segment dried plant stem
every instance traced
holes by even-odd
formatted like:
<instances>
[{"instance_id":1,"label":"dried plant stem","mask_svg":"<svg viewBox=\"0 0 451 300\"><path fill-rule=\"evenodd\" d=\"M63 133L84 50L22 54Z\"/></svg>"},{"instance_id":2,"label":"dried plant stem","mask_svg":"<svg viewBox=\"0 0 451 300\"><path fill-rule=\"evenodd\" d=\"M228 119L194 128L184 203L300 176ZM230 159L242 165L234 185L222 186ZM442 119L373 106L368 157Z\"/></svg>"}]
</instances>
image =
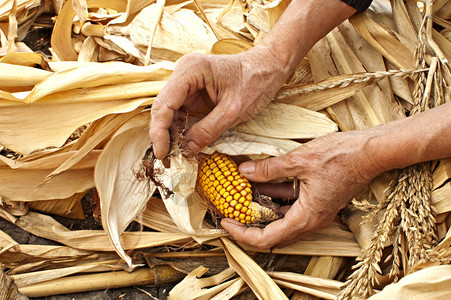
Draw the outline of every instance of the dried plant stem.
<instances>
[{"instance_id":1,"label":"dried plant stem","mask_svg":"<svg viewBox=\"0 0 451 300\"><path fill-rule=\"evenodd\" d=\"M363 219L362 224L369 222L373 222L375 217L381 212L385 209L386 209L390 202L390 201L389 197L384 197L378 204L372 207L368 206L365 207L365 211L370 211L367 215L362 218ZM389 195L393 193L394 189L397 186L393 185L389 185L385 190L384 193L385 195ZM399 171L397 169L395 172L394 178L398 178L399 174L398 175Z\"/></svg>"},{"instance_id":2,"label":"dried plant stem","mask_svg":"<svg viewBox=\"0 0 451 300\"><path fill-rule=\"evenodd\" d=\"M303 84L290 86L282 89L275 97L275 99L280 99L291 96L317 92L337 87L344 88L354 84L365 83L372 84L390 76L399 77L414 76L419 73L423 73L429 69L423 68L421 69L401 69L397 70L381 71L370 73L358 73L350 75L339 76L328 79L318 83L310 84Z\"/></svg>"},{"instance_id":3,"label":"dried plant stem","mask_svg":"<svg viewBox=\"0 0 451 300\"><path fill-rule=\"evenodd\" d=\"M392 240L393 250L386 260L392 260L392 266L390 274L397 281L400 274L401 263L405 274L409 273L412 267L420 261L431 260L431 250L437 243L435 216L430 200L433 187L432 174L432 162L423 162L405 168L394 177L385 192L386 197L366 216L365 220L373 220L378 213L384 211L383 216L378 224L370 245L354 267L355 271L349 277L337 299L348 299L356 296L367 297L373 294L376 273L381 273L379 264L382 257L382 252L388 241ZM409 115L414 115L443 103L443 82L440 65L440 53L435 52L437 57L432 57L428 74L421 72L413 75L416 85L413 95L414 106ZM419 32L419 44L415 53L417 60L417 69L423 69L427 67L426 56L428 37L429 20L430 15L426 14Z\"/></svg>"},{"instance_id":4,"label":"dried plant stem","mask_svg":"<svg viewBox=\"0 0 451 300\"><path fill-rule=\"evenodd\" d=\"M432 248L436 243L437 239L435 225L435 217L431 208L430 197L433 185L432 178L431 163L427 162L407 167L403 173L407 178L409 184L406 189L402 191L402 196L403 201L401 205L401 227L406 236L408 249L409 253L408 258L408 263L405 267L407 272L418 261L427 257L427 250Z\"/></svg>"},{"instance_id":5,"label":"dried plant stem","mask_svg":"<svg viewBox=\"0 0 451 300\"><path fill-rule=\"evenodd\" d=\"M379 266L382 256L382 252L387 242L400 223L399 208L403 199L399 197L400 191L407 187L406 177L401 175L392 180L386 192L386 200L387 206L374 234L369 247L365 249L362 257L358 258L359 262L352 268L358 269L352 273L345 284L341 293L339 294L338 299L348 299L357 295L363 297L368 297L374 293L373 288L376 278L376 273L381 273Z\"/></svg>"},{"instance_id":6,"label":"dried plant stem","mask_svg":"<svg viewBox=\"0 0 451 300\"><path fill-rule=\"evenodd\" d=\"M401 272L400 270L402 265L401 258L403 249L402 248L402 232L401 227L398 226L394 235L393 242L393 249L392 254L387 257L386 261L387 261L392 258L392 266L389 275L394 278L395 283L399 280L399 276Z\"/></svg>"}]
</instances>

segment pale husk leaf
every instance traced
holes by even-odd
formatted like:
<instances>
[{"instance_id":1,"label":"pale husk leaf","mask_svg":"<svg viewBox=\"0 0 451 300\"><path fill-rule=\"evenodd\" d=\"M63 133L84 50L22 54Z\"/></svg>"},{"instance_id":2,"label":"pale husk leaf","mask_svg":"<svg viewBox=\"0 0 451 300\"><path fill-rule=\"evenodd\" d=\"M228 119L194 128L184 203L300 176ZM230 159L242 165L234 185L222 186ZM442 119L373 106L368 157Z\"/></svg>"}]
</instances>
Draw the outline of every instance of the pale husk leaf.
<instances>
[{"instance_id":1,"label":"pale husk leaf","mask_svg":"<svg viewBox=\"0 0 451 300\"><path fill-rule=\"evenodd\" d=\"M85 219L85 216L81 202L81 200L85 195L87 193L79 193L65 199L44 200L28 202L28 206L29 208L50 214L52 214L74 219Z\"/></svg>"},{"instance_id":2,"label":"pale husk leaf","mask_svg":"<svg viewBox=\"0 0 451 300\"><path fill-rule=\"evenodd\" d=\"M229 286L219 293L211 298L210 300L226 300L230 299L239 294L245 290L249 288L248 287L245 282L242 278L231 279L231 283Z\"/></svg>"},{"instance_id":3,"label":"pale husk leaf","mask_svg":"<svg viewBox=\"0 0 451 300\"><path fill-rule=\"evenodd\" d=\"M167 49L182 54L186 54L198 51L203 51L208 53L217 39L206 23L201 20L192 10L184 9L180 9L170 14L164 11L159 24L156 30L153 38L152 45L157 48ZM147 29L155 27L154 22L159 19L158 16L160 12L157 5L153 4L141 10L131 23L130 36L131 40L138 46L149 46L152 37L151 32ZM196 31L196 35L191 34Z\"/></svg>"},{"instance_id":4,"label":"pale husk leaf","mask_svg":"<svg viewBox=\"0 0 451 300\"><path fill-rule=\"evenodd\" d=\"M213 276L205 278L200 278L208 269L202 266L195 269L189 274L178 284L170 291L168 298L169 300L184 299L209 299L231 285L235 281L227 281L235 275L235 271L229 268ZM211 286L211 288L207 289L204 288Z\"/></svg>"},{"instance_id":5,"label":"pale husk leaf","mask_svg":"<svg viewBox=\"0 0 451 300\"><path fill-rule=\"evenodd\" d=\"M375 49L399 68L404 69L410 69L415 68L414 50L410 46L403 43L395 37L396 35L391 31L389 29L382 26L372 19L366 14L357 14L350 18L350 22L354 27Z\"/></svg>"},{"instance_id":6,"label":"pale husk leaf","mask_svg":"<svg viewBox=\"0 0 451 300\"><path fill-rule=\"evenodd\" d=\"M54 73L47 71L41 69L2 62L0 64L0 89L3 90L11 88L17 88L19 87L25 90L28 88L30 89L36 84L44 80ZM23 75L26 74L26 76Z\"/></svg>"},{"instance_id":7,"label":"pale husk leaf","mask_svg":"<svg viewBox=\"0 0 451 300\"><path fill-rule=\"evenodd\" d=\"M236 271L244 280L249 286L257 297L259 299L288 299L286 295L282 291L263 269L252 259L235 244L227 238L221 237L221 241L229 263L230 267Z\"/></svg>"},{"instance_id":8,"label":"pale husk leaf","mask_svg":"<svg viewBox=\"0 0 451 300\"><path fill-rule=\"evenodd\" d=\"M260 136L237 131L232 128L224 133L204 150L203 151L207 153L214 151L216 151L233 156L242 155L246 155L250 157L257 157L279 156L297 148L302 144L288 139L282 139Z\"/></svg>"},{"instance_id":9,"label":"pale husk leaf","mask_svg":"<svg viewBox=\"0 0 451 300\"><path fill-rule=\"evenodd\" d=\"M108 114L115 113L122 113L132 111L149 99L136 99L134 100L124 100L78 103L54 104L50 102L18 105L10 101L0 101L0 123L5 125L0 128L0 144L16 152L23 154L28 154L34 151L50 147L59 147L63 145L71 134L79 127L89 123ZM11 127L16 130L14 134L11 134Z\"/></svg>"},{"instance_id":10,"label":"pale husk leaf","mask_svg":"<svg viewBox=\"0 0 451 300\"><path fill-rule=\"evenodd\" d=\"M100 126L91 130L97 123L88 128L83 134L71 147L78 149L75 153L50 174L46 178L44 183L61 173L71 168L75 165L104 141L122 125L131 118L140 113L139 109L128 113L112 115L103 122L98 122Z\"/></svg>"},{"instance_id":11,"label":"pale husk leaf","mask_svg":"<svg viewBox=\"0 0 451 300\"><path fill-rule=\"evenodd\" d=\"M150 112L148 111L137 116L124 125L129 128L120 130L110 141L102 152L96 165L94 176L95 176L96 187L100 198L101 206L102 225L109 237L116 251L127 263L129 267L133 267L131 259L124 251L121 245L120 236L129 224L144 207L150 196L154 193L156 187L153 183L138 178L138 174L145 154L150 145L150 139L148 133L148 128L150 121Z\"/></svg>"},{"instance_id":12,"label":"pale husk leaf","mask_svg":"<svg viewBox=\"0 0 451 300\"><path fill-rule=\"evenodd\" d=\"M41 271L33 272L17 275L12 275L12 277L19 288L30 285L54 279L63 277L82 272L88 271L92 269L97 265L83 265L70 267L62 269L56 269Z\"/></svg>"},{"instance_id":13,"label":"pale husk leaf","mask_svg":"<svg viewBox=\"0 0 451 300\"><path fill-rule=\"evenodd\" d=\"M326 299L334 299L340 290L341 285L342 287L342 282L334 280L321 278L307 275L294 273L290 272L267 272L279 285L297 290L318 297Z\"/></svg>"},{"instance_id":14,"label":"pale husk leaf","mask_svg":"<svg viewBox=\"0 0 451 300\"><path fill-rule=\"evenodd\" d=\"M271 251L259 249L245 244L240 244L241 247L247 251L256 252L293 255L312 256L331 256L356 257L361 255L361 248L356 241L352 232L350 232L348 228L338 222L334 222L328 227L317 232L290 245L280 248L271 249ZM334 247L330 247L330 245L334 245Z\"/></svg>"},{"instance_id":15,"label":"pale husk leaf","mask_svg":"<svg viewBox=\"0 0 451 300\"><path fill-rule=\"evenodd\" d=\"M72 6L72 0L69 0L64 2L58 15L56 21L52 34L51 41L52 48L56 55L60 60L77 61L78 54L74 48L72 41L72 27L76 14ZM109 8L121 12L125 12L127 3L126 1L120 0L95 0L93 1L89 1L88 8L93 7L98 7Z\"/></svg>"},{"instance_id":16,"label":"pale husk leaf","mask_svg":"<svg viewBox=\"0 0 451 300\"><path fill-rule=\"evenodd\" d=\"M442 265L440 266L435 266L424 269L404 277L397 283L388 285L379 293L369 298L372 300L397 298L400 299L412 299L416 298L421 299L447 299L451 293L451 265Z\"/></svg>"},{"instance_id":17,"label":"pale husk leaf","mask_svg":"<svg viewBox=\"0 0 451 300\"><path fill-rule=\"evenodd\" d=\"M258 114L248 121L240 124L234 128L238 131L255 135L276 138L305 139L318 137L338 130L337 125L332 121L322 114L305 109L297 106L273 102L268 105Z\"/></svg>"},{"instance_id":18,"label":"pale husk leaf","mask_svg":"<svg viewBox=\"0 0 451 300\"><path fill-rule=\"evenodd\" d=\"M197 173L197 161L186 157L178 150L174 150L170 156L171 160L170 168L165 168L159 159L156 161L154 174L158 174L157 178L163 185L158 187L164 203L168 212L182 233L190 235L200 243L210 239L215 238L224 234L223 230L206 228L203 222L207 207L204 201L196 191L196 187Z\"/></svg>"},{"instance_id":19,"label":"pale husk leaf","mask_svg":"<svg viewBox=\"0 0 451 300\"><path fill-rule=\"evenodd\" d=\"M146 209L135 219L145 226L161 232L179 233L180 230L169 214L166 208L162 199L156 197L152 197L147 203Z\"/></svg>"},{"instance_id":20,"label":"pale husk leaf","mask_svg":"<svg viewBox=\"0 0 451 300\"><path fill-rule=\"evenodd\" d=\"M94 166L100 153L98 150L90 153L72 169L61 174L51 182L44 186L38 188L48 174L66 159L73 155L75 152L69 152L48 156L29 162L23 162L16 160L10 160L0 155L0 175L3 180L0 185L0 195L11 201L34 201L64 199L71 197L75 194L84 193L94 187L94 181L93 174Z\"/></svg>"},{"instance_id":21,"label":"pale husk leaf","mask_svg":"<svg viewBox=\"0 0 451 300\"><path fill-rule=\"evenodd\" d=\"M120 62L106 62L108 63L90 64L77 68L55 73L51 76L36 85L32 92L28 95L24 101L28 103L33 103L44 97L53 93L74 89L81 88L97 87L107 85L119 84L143 81L167 79L170 75L174 66L171 62L163 62L149 66L142 67Z\"/></svg>"},{"instance_id":22,"label":"pale husk leaf","mask_svg":"<svg viewBox=\"0 0 451 300\"><path fill-rule=\"evenodd\" d=\"M27 214L17 219L15 225L37 236L52 240L79 250L98 251L108 251L112 252L117 250L113 246L106 232L102 230L70 230L59 223L49 216L29 211ZM122 246L124 250L139 249L164 245L173 245L181 242L184 243L192 239L188 236L183 234L173 233L149 232L124 232L121 237Z\"/></svg>"}]
</instances>

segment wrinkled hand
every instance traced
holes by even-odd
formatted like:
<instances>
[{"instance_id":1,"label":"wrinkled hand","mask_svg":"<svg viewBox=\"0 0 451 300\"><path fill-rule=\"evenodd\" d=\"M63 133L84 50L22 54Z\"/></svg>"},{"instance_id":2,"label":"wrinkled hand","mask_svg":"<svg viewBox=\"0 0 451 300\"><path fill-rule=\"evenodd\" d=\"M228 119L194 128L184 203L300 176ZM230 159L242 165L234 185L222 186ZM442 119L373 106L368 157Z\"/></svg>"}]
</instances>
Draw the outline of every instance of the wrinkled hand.
<instances>
[{"instance_id":1,"label":"wrinkled hand","mask_svg":"<svg viewBox=\"0 0 451 300\"><path fill-rule=\"evenodd\" d=\"M237 241L265 249L275 246L282 247L291 244L299 239L331 224L340 209L344 208L354 195L358 192L380 173L378 166L373 161L365 146L369 141L369 136L363 130L343 133L334 133L313 140L282 156L263 160L245 162L240 165L240 171L250 180L256 182L265 182L279 178L294 177L300 181L298 198L287 212L283 218L269 224L263 229L255 227L248 227L231 219L223 219L221 224Z\"/></svg>"},{"instance_id":2,"label":"wrinkled hand","mask_svg":"<svg viewBox=\"0 0 451 300\"><path fill-rule=\"evenodd\" d=\"M277 70L278 66L269 52L254 48L244 53L233 55L212 55L192 54L182 57L178 63L171 77L153 104L151 114L152 118L150 130L150 134L156 158L162 159L168 154L170 139L168 130L174 120L184 119L187 112L191 114L208 109L212 109L207 116L195 124L186 132L185 139L190 152L194 155L212 142L227 129L249 119L271 101L288 76L283 75L281 70Z\"/></svg>"}]
</instances>

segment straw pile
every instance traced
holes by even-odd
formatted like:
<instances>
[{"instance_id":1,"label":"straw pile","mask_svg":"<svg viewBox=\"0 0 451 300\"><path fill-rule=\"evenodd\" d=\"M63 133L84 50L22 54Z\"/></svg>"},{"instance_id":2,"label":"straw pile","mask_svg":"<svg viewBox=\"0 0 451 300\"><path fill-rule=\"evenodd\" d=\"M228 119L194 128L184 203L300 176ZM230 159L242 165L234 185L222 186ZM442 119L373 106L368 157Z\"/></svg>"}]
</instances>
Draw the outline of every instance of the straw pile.
<instances>
[{"instance_id":1,"label":"straw pile","mask_svg":"<svg viewBox=\"0 0 451 300\"><path fill-rule=\"evenodd\" d=\"M0 216L31 234L57 242L57 246L21 244L0 230L0 263L8 272L2 275L4 299L16 299L18 294L5 292L6 287L32 297L136 285L178 283L170 293L170 299L228 299L249 290L259 299L295 299L368 297L386 287L375 299L399 293L408 298L412 284L425 299L441 298L444 291L449 293L451 248L451 160L445 160L418 165L377 177L343 212L342 219L311 237L269 253L237 244L227 237L227 233L208 222L207 209L194 189L196 166L180 154L172 154L170 169L161 168L160 179L173 187L170 195L159 188L147 180L145 167L150 145L148 133L151 105L173 70L175 62L185 54L195 52L218 54L236 53L250 48L262 39L286 7L288 1L223 0L61 1L18 0L2 2L0 6L1 49L0 70ZM451 100L451 3L446 0L424 1L379 0L365 13L355 15L330 33L314 47L270 105L253 119L224 133L209 149L233 155L245 155L256 158L280 155L299 146L299 140L308 140L331 132L366 128L404 117ZM93 189L99 197L103 230L70 230L49 215L84 218L80 200ZM21 40L44 12L56 15L51 40L51 57L33 51ZM145 230L128 231L127 226L134 220L144 226Z\"/></svg>"}]
</instances>

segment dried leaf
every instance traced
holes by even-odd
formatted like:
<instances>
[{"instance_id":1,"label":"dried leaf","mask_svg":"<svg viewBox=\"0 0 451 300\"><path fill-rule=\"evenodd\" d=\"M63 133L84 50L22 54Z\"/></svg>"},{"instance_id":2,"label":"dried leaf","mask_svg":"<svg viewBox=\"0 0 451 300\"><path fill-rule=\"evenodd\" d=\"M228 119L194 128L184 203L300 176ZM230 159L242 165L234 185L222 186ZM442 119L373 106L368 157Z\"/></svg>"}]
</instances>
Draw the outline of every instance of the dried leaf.
<instances>
[{"instance_id":1,"label":"dried leaf","mask_svg":"<svg viewBox=\"0 0 451 300\"><path fill-rule=\"evenodd\" d=\"M60 60L77 61L78 55L73 46L72 39L72 27L74 19L76 15L72 5L72 0L64 1L64 3L59 13L52 33L51 42L52 48L56 55ZM127 3L126 1L118 0L111 0L106 2L101 0L96 0L88 2L88 8L95 7L100 7L109 8L121 12L125 12Z\"/></svg>"},{"instance_id":2,"label":"dried leaf","mask_svg":"<svg viewBox=\"0 0 451 300\"><path fill-rule=\"evenodd\" d=\"M141 10L141 11L131 22L130 37L135 44L147 47L150 43L151 39L153 38L152 45L157 48L166 49L182 54L186 54L198 51L203 51L208 53L217 39L206 23L201 20L193 11L186 9L180 9L172 13L163 12L160 22L153 36L149 29L156 26L152 23L157 21L160 13L157 5L153 4ZM196 35L191 34L196 31Z\"/></svg>"},{"instance_id":3,"label":"dried leaf","mask_svg":"<svg viewBox=\"0 0 451 300\"><path fill-rule=\"evenodd\" d=\"M215 295L222 291L237 280L226 281L235 275L235 271L229 268L213 276L199 279L204 274L209 270L203 267L198 267L189 274L178 284L173 288L169 294L168 300L185 299L211 299ZM211 286L211 288L207 289L204 288Z\"/></svg>"},{"instance_id":4,"label":"dried leaf","mask_svg":"<svg viewBox=\"0 0 451 300\"><path fill-rule=\"evenodd\" d=\"M93 174L94 166L100 153L98 150L90 153L72 169L62 174L46 185L37 190L37 188L48 174L75 153L73 152L58 153L30 161L11 160L0 155L0 176L2 179L0 183L0 195L5 198L11 201L34 201L64 199L71 197L75 194L84 193L94 187L94 181Z\"/></svg>"},{"instance_id":5,"label":"dried leaf","mask_svg":"<svg viewBox=\"0 0 451 300\"><path fill-rule=\"evenodd\" d=\"M52 72L47 71L36 68L23 66L2 62L0 64L0 89L4 91L15 91L19 90L23 91L30 90L36 84L42 81L52 75ZM11 90L14 88L16 90Z\"/></svg>"},{"instance_id":6,"label":"dried leaf","mask_svg":"<svg viewBox=\"0 0 451 300\"><path fill-rule=\"evenodd\" d=\"M245 133L230 129L222 134L222 135L206 148L202 151L209 153L215 151L213 150L233 156L242 155L246 155L250 157L258 157L260 158L272 156L280 156L302 145L300 143L287 139L280 139L254 135Z\"/></svg>"},{"instance_id":7,"label":"dried leaf","mask_svg":"<svg viewBox=\"0 0 451 300\"><path fill-rule=\"evenodd\" d=\"M197 173L197 162L193 159L189 159L184 156L181 151L173 150L171 156L171 163L170 168L165 168L159 159L155 164L154 177L162 184L158 187L161 196L169 214L177 225L180 231L186 234L190 235L200 243L224 235L223 230L213 229L204 226L204 218L207 208L204 201L199 194L195 191L197 176L192 176Z\"/></svg>"},{"instance_id":8,"label":"dried leaf","mask_svg":"<svg viewBox=\"0 0 451 300\"><path fill-rule=\"evenodd\" d=\"M227 257L229 264L250 287L258 299L288 299L287 297L262 268L244 252L227 238L221 238L221 242Z\"/></svg>"},{"instance_id":9,"label":"dried leaf","mask_svg":"<svg viewBox=\"0 0 451 300\"><path fill-rule=\"evenodd\" d=\"M35 235L64 244L76 249L92 251L108 251L112 252L117 250L113 246L106 232L102 230L70 230L65 227L48 216L29 211L27 214L17 219L15 225ZM121 237L122 246L125 250L146 248L181 243L185 243L192 239L188 236L183 234L175 233L147 232L124 232Z\"/></svg>"},{"instance_id":10,"label":"dried leaf","mask_svg":"<svg viewBox=\"0 0 451 300\"><path fill-rule=\"evenodd\" d=\"M397 298L404 299L412 298L435 299L444 299L450 296L451 276L451 265L442 265L440 266L436 266L424 269L404 277L397 283L388 285L379 293L369 298L372 300Z\"/></svg>"},{"instance_id":11,"label":"dried leaf","mask_svg":"<svg viewBox=\"0 0 451 300\"><path fill-rule=\"evenodd\" d=\"M157 187L151 182L138 177L144 156L150 145L150 139L148 133L148 128L150 121L150 112L148 111L133 118L123 126L109 142L100 156L95 169L95 181L101 204L101 208L102 224L116 251L120 257L124 259L130 268L136 267L132 264L131 258L123 251L120 239L121 235L129 224L145 206L146 202L154 192Z\"/></svg>"},{"instance_id":12,"label":"dried leaf","mask_svg":"<svg viewBox=\"0 0 451 300\"><path fill-rule=\"evenodd\" d=\"M61 72L56 72L50 77L37 84L30 94L25 99L25 103L33 103L44 97L57 92L65 91L80 88L89 88L110 85L136 82L143 81L167 79L170 75L174 65L168 62L164 62L150 66L142 67L120 62L107 62L109 63L90 64L76 68Z\"/></svg>"},{"instance_id":13,"label":"dried leaf","mask_svg":"<svg viewBox=\"0 0 451 300\"><path fill-rule=\"evenodd\" d=\"M349 19L351 23L354 27L375 49L399 68L404 69L411 69L415 67L414 51L411 47L400 42L390 30L381 26L365 14L356 14Z\"/></svg>"},{"instance_id":14,"label":"dried leaf","mask_svg":"<svg viewBox=\"0 0 451 300\"><path fill-rule=\"evenodd\" d=\"M246 133L261 136L276 138L305 139L318 137L338 130L337 125L332 121L322 114L305 109L297 106L272 102L267 106L258 114L248 121L235 126L235 130Z\"/></svg>"},{"instance_id":15,"label":"dried leaf","mask_svg":"<svg viewBox=\"0 0 451 300\"><path fill-rule=\"evenodd\" d=\"M75 219L84 219L85 215L81 204L81 200L85 195L85 193L78 193L66 199L47 200L41 201L34 201L28 203L28 207L32 209L47 213Z\"/></svg>"}]
</instances>

